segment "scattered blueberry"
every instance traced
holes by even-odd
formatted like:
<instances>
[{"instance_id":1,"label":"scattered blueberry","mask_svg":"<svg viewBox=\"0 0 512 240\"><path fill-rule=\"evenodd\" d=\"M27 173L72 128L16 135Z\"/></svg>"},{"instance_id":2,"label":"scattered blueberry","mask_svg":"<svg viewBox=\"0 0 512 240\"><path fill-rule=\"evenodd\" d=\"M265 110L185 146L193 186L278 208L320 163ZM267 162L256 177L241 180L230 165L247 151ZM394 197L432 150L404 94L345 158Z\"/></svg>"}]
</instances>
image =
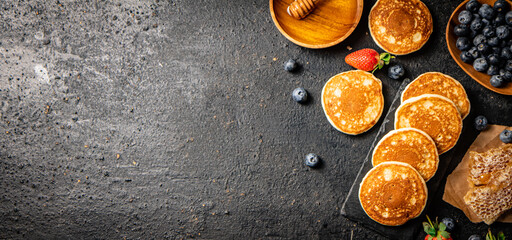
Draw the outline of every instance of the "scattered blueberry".
<instances>
[{"instance_id":1,"label":"scattered blueberry","mask_svg":"<svg viewBox=\"0 0 512 240\"><path fill-rule=\"evenodd\" d=\"M496 27L496 34L499 39L506 39L508 38L510 34L509 35L509 30L508 26L504 25L503 25Z\"/></svg>"},{"instance_id":2,"label":"scattered blueberry","mask_svg":"<svg viewBox=\"0 0 512 240\"><path fill-rule=\"evenodd\" d=\"M499 67L495 65L490 65L486 73L491 76L494 75L499 75Z\"/></svg>"},{"instance_id":3,"label":"scattered blueberry","mask_svg":"<svg viewBox=\"0 0 512 240\"><path fill-rule=\"evenodd\" d=\"M468 239L469 240L483 240L481 236L474 234L475 235L471 235Z\"/></svg>"},{"instance_id":4,"label":"scattered blueberry","mask_svg":"<svg viewBox=\"0 0 512 240\"><path fill-rule=\"evenodd\" d=\"M470 31L469 26L465 24L461 24L454 27L454 33L455 35L460 37L461 36L465 36L469 35Z\"/></svg>"},{"instance_id":5,"label":"scattered blueberry","mask_svg":"<svg viewBox=\"0 0 512 240\"><path fill-rule=\"evenodd\" d=\"M483 35L487 38L490 38L495 36L495 32L493 27L491 26L488 26L484 27L482 31Z\"/></svg>"},{"instance_id":6,"label":"scattered blueberry","mask_svg":"<svg viewBox=\"0 0 512 240\"><path fill-rule=\"evenodd\" d=\"M460 12L458 16L458 19L461 24L469 24L471 22L472 18L472 13L469 12L471 11L465 10L464 10Z\"/></svg>"},{"instance_id":7,"label":"scattered blueberry","mask_svg":"<svg viewBox=\"0 0 512 240\"><path fill-rule=\"evenodd\" d=\"M506 13L505 16L505 21L509 26L512 25L512 11L510 11Z\"/></svg>"},{"instance_id":8,"label":"scattered blueberry","mask_svg":"<svg viewBox=\"0 0 512 240\"><path fill-rule=\"evenodd\" d=\"M467 51L462 51L460 55L461 60L466 63L472 63L474 59L472 55Z\"/></svg>"},{"instance_id":9,"label":"scattered blueberry","mask_svg":"<svg viewBox=\"0 0 512 240\"><path fill-rule=\"evenodd\" d=\"M470 40L466 37L459 37L456 41L456 46L459 50L463 51L468 50L471 48L471 44Z\"/></svg>"},{"instance_id":10,"label":"scattered blueberry","mask_svg":"<svg viewBox=\"0 0 512 240\"><path fill-rule=\"evenodd\" d=\"M475 128L479 131L481 131L487 128L488 121L486 117L481 115L480 115L476 117L474 123Z\"/></svg>"},{"instance_id":11,"label":"scattered blueberry","mask_svg":"<svg viewBox=\"0 0 512 240\"><path fill-rule=\"evenodd\" d=\"M293 100L299 103L304 103L306 102L308 98L308 94L306 90L303 88L300 87L293 90L292 95Z\"/></svg>"},{"instance_id":12,"label":"scattered blueberry","mask_svg":"<svg viewBox=\"0 0 512 240\"><path fill-rule=\"evenodd\" d=\"M490 5L486 4L482 4L478 11L479 15L486 19L490 20L494 18L496 14L496 12Z\"/></svg>"},{"instance_id":13,"label":"scattered blueberry","mask_svg":"<svg viewBox=\"0 0 512 240\"><path fill-rule=\"evenodd\" d=\"M289 72L293 72L293 71L297 70L298 66L298 65L295 60L291 59L289 59L289 60L285 62L284 67L285 70Z\"/></svg>"},{"instance_id":14,"label":"scattered blueberry","mask_svg":"<svg viewBox=\"0 0 512 240\"><path fill-rule=\"evenodd\" d=\"M504 0L497 0L494 4L494 6L493 7L495 11L499 13L503 13L508 11L510 7L508 3Z\"/></svg>"},{"instance_id":15,"label":"scattered blueberry","mask_svg":"<svg viewBox=\"0 0 512 240\"><path fill-rule=\"evenodd\" d=\"M477 0L470 0L466 5L466 9L474 13L477 13L481 5L480 4Z\"/></svg>"},{"instance_id":16,"label":"scattered blueberry","mask_svg":"<svg viewBox=\"0 0 512 240\"><path fill-rule=\"evenodd\" d=\"M305 165L312 168L318 167L320 163L320 159L317 154L312 153L310 153L305 156Z\"/></svg>"},{"instance_id":17,"label":"scattered blueberry","mask_svg":"<svg viewBox=\"0 0 512 240\"><path fill-rule=\"evenodd\" d=\"M480 34L476 36L473 39L473 45L476 46L479 44L487 41L485 36L482 34Z\"/></svg>"},{"instance_id":18,"label":"scattered blueberry","mask_svg":"<svg viewBox=\"0 0 512 240\"><path fill-rule=\"evenodd\" d=\"M481 43L477 45L477 50L483 55L485 55L491 50L489 46L485 43Z\"/></svg>"},{"instance_id":19,"label":"scattered blueberry","mask_svg":"<svg viewBox=\"0 0 512 240\"><path fill-rule=\"evenodd\" d=\"M499 57L498 54L493 53L487 56L488 62L489 64L494 65L499 65L500 63L501 62Z\"/></svg>"},{"instance_id":20,"label":"scattered blueberry","mask_svg":"<svg viewBox=\"0 0 512 240\"><path fill-rule=\"evenodd\" d=\"M507 60L506 64L505 65L505 70L508 71L512 71L512 60Z\"/></svg>"},{"instance_id":21,"label":"scattered blueberry","mask_svg":"<svg viewBox=\"0 0 512 240\"><path fill-rule=\"evenodd\" d=\"M451 231L455 229L455 221L451 218L445 217L447 218L443 218L441 222L445 224L446 225L446 229L447 231Z\"/></svg>"},{"instance_id":22,"label":"scattered blueberry","mask_svg":"<svg viewBox=\"0 0 512 240\"><path fill-rule=\"evenodd\" d=\"M500 140L505 143L512 143L512 131L506 129L502 131L499 136Z\"/></svg>"},{"instance_id":23,"label":"scattered blueberry","mask_svg":"<svg viewBox=\"0 0 512 240\"><path fill-rule=\"evenodd\" d=\"M483 29L484 26L481 19L475 18L477 19L473 19L470 25L470 29L476 32L478 32Z\"/></svg>"},{"instance_id":24,"label":"scattered blueberry","mask_svg":"<svg viewBox=\"0 0 512 240\"><path fill-rule=\"evenodd\" d=\"M405 72L405 70L402 65L398 64L397 64L390 67L389 66L388 72L388 76L392 79L397 80L404 76Z\"/></svg>"},{"instance_id":25,"label":"scattered blueberry","mask_svg":"<svg viewBox=\"0 0 512 240\"><path fill-rule=\"evenodd\" d=\"M494 87L499 88L504 86L505 85L505 81L503 79L501 75L493 75L490 79L490 84Z\"/></svg>"},{"instance_id":26,"label":"scattered blueberry","mask_svg":"<svg viewBox=\"0 0 512 240\"><path fill-rule=\"evenodd\" d=\"M476 71L483 72L487 70L489 66L485 58L481 57L474 60L476 61L473 62L473 66Z\"/></svg>"}]
</instances>

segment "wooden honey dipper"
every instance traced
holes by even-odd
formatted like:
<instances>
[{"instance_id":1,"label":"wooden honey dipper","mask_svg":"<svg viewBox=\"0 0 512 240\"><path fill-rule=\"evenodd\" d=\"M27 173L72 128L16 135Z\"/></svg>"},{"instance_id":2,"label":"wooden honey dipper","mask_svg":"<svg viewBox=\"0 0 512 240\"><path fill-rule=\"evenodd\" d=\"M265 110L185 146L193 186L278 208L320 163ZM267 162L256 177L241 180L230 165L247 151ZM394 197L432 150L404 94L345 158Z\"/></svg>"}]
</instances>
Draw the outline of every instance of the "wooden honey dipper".
<instances>
[{"instance_id":1,"label":"wooden honey dipper","mask_svg":"<svg viewBox=\"0 0 512 240\"><path fill-rule=\"evenodd\" d=\"M308 14L312 12L316 6L317 3L321 1L322 0L296 0L290 4L287 9L288 14L293 17L299 20L305 18Z\"/></svg>"}]
</instances>

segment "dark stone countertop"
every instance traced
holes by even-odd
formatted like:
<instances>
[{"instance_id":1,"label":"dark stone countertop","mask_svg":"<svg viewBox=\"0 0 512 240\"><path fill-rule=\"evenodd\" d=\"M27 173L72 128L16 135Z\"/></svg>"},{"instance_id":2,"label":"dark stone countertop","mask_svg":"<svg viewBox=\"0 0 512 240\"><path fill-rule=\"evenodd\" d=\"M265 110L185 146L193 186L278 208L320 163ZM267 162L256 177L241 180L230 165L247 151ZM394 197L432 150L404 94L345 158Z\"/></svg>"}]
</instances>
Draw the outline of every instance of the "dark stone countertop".
<instances>
[{"instance_id":1,"label":"dark stone countertop","mask_svg":"<svg viewBox=\"0 0 512 240\"><path fill-rule=\"evenodd\" d=\"M366 1L362 19L354 33L344 42L328 49L312 50L296 46L282 36L272 22L268 1L74 1L0 1L0 223L0 238L19 239L239 239L383 239L379 235L341 216L340 208L377 132L377 127L359 136L344 135L329 125L323 113L319 99L323 84L333 75L351 69L344 61L348 46L357 49L376 46L367 32L367 15L374 1ZM451 75L464 85L472 104L470 118L483 114L494 124L512 125L512 97L496 94L476 83L459 68L448 53L444 38L445 25L459 1L425 1L433 16L435 28L430 40L420 51L397 59L407 70L408 77L413 78L426 71L440 71ZM427 212L430 216L453 217L459 225L453 236L462 240L475 233L485 234L488 227L484 224L470 224L462 213L436 197ZM387 108L400 84L381 71L376 74L383 82ZM313 99L308 105L299 105L291 100L290 92L298 86L306 87ZM303 165L303 156L311 151L319 154L326 164L320 170L311 170ZM292 57L303 66L297 74L291 74L283 70L283 63ZM512 234L510 225L494 224L492 230L506 230L509 238Z\"/></svg>"}]
</instances>

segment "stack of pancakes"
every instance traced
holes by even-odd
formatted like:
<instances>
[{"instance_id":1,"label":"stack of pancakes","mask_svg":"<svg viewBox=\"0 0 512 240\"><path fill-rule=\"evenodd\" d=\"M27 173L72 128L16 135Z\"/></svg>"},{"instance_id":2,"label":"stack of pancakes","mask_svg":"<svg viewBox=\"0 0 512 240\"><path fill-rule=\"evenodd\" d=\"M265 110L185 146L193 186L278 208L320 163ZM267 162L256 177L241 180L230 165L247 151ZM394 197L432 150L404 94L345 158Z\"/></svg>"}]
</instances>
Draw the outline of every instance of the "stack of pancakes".
<instances>
[{"instance_id":1,"label":"stack of pancakes","mask_svg":"<svg viewBox=\"0 0 512 240\"><path fill-rule=\"evenodd\" d=\"M437 170L439 161L439 155L451 149L456 143L462 130L462 119L468 115L470 108L470 104L464 88L458 81L447 75L435 72L430 72L421 75L407 86L402 95L402 103L395 112L395 129L384 136L375 147L372 157L373 169L368 172L362 181L359 191L361 206L370 218L384 225L395 226L401 225L411 219L420 215L426 204L428 192L425 182L432 178Z\"/></svg>"}]
</instances>

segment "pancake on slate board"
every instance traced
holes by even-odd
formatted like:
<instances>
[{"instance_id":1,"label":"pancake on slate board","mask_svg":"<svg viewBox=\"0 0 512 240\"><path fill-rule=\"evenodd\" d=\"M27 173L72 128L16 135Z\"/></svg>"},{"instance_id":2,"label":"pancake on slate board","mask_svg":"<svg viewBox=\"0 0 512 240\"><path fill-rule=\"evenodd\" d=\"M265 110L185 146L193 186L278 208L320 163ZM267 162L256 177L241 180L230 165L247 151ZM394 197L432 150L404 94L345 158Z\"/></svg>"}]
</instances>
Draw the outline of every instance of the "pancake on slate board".
<instances>
[{"instance_id":1,"label":"pancake on slate board","mask_svg":"<svg viewBox=\"0 0 512 240\"><path fill-rule=\"evenodd\" d=\"M419 0L378 0L371 10L369 16L369 27L371 35L376 44L384 50L395 55L405 55L419 50L428 40L433 30L433 20L430 12L424 3Z\"/></svg>"},{"instance_id":2,"label":"pancake on slate board","mask_svg":"<svg viewBox=\"0 0 512 240\"><path fill-rule=\"evenodd\" d=\"M437 94L448 98L454 102L461 115L463 119L469 114L470 110L470 103L468 97L464 88L459 82L450 76L437 72L428 72L419 76L406 87L402 94L402 101L424 94Z\"/></svg>"},{"instance_id":3,"label":"pancake on slate board","mask_svg":"<svg viewBox=\"0 0 512 240\"><path fill-rule=\"evenodd\" d=\"M382 82L372 74L361 70L354 70L341 73L333 77L327 81L322 91L322 106L325 114L329 122L338 130L347 134L356 135L365 132L374 126L379 119L383 111L384 101L382 90Z\"/></svg>"},{"instance_id":4,"label":"pancake on slate board","mask_svg":"<svg viewBox=\"0 0 512 240\"><path fill-rule=\"evenodd\" d=\"M403 128L401 129L391 131L380 140L374 149L372 157L372 164L375 166L383 162L394 161L408 163L417 170L424 179L426 181L433 177L437 170L439 162L439 157L435 143L428 134L418 129L410 128Z\"/></svg>"},{"instance_id":5,"label":"pancake on slate board","mask_svg":"<svg viewBox=\"0 0 512 240\"><path fill-rule=\"evenodd\" d=\"M406 163L398 162L383 162L373 168L366 174L361 183L359 190L359 197L362 208L370 218L383 225L394 226L402 225L409 220L419 216L425 207L428 195L427 187L424 180L421 176L413 167Z\"/></svg>"},{"instance_id":6,"label":"pancake on slate board","mask_svg":"<svg viewBox=\"0 0 512 240\"><path fill-rule=\"evenodd\" d=\"M455 105L451 100L445 97L433 94L425 94L420 96L411 98L403 102L398 108L395 113L395 129L406 128L416 128L422 130L430 136L436 144L439 155L451 149L457 142L462 130L462 118Z\"/></svg>"}]
</instances>

